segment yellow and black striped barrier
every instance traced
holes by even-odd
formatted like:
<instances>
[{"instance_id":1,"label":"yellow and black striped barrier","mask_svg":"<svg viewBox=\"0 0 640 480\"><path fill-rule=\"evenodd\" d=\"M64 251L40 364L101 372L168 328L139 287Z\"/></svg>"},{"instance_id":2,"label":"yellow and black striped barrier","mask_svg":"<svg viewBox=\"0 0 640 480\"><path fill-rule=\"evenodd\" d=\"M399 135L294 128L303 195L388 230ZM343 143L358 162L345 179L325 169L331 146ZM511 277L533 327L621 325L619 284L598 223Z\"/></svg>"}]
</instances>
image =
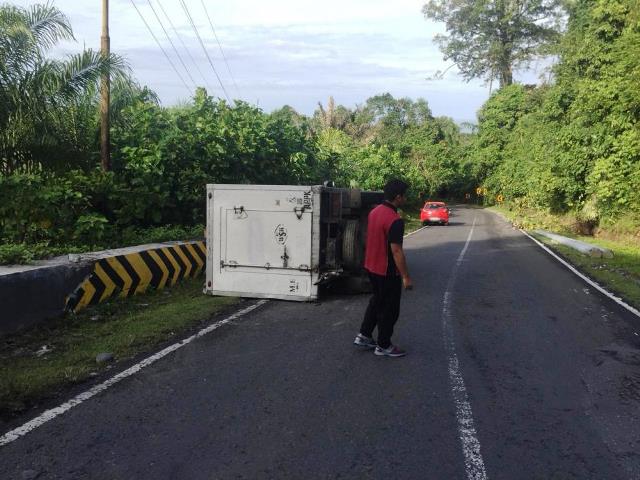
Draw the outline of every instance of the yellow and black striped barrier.
<instances>
[{"instance_id":1,"label":"yellow and black striped barrier","mask_svg":"<svg viewBox=\"0 0 640 480\"><path fill-rule=\"evenodd\" d=\"M76 289L67 299L65 309L76 313L89 305L93 305L117 296L128 297L145 292L148 288L161 289L168 285L171 286L184 278L196 277L204 270L206 259L206 247L203 241L189 242L132 253L104 258L96 261L92 272Z\"/></svg>"}]
</instances>

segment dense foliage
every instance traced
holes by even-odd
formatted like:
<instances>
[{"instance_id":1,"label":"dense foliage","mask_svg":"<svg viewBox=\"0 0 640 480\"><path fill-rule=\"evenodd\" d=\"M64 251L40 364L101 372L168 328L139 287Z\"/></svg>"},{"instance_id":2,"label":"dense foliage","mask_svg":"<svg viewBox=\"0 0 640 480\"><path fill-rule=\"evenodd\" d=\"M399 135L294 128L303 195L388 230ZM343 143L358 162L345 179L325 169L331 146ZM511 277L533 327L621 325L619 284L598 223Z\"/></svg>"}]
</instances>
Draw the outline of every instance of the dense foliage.
<instances>
[{"instance_id":1,"label":"dense foliage","mask_svg":"<svg viewBox=\"0 0 640 480\"><path fill-rule=\"evenodd\" d=\"M555 212L574 212L578 220L592 227L611 224L622 219L630 220L640 214L640 71L640 3L636 0L580 0L572 6L569 28L559 51L559 61L554 68L555 82L538 87L515 85L502 89L492 96L479 113L479 132L473 162L476 176L494 193L501 193L520 205L545 209Z\"/></svg>"},{"instance_id":2,"label":"dense foliage","mask_svg":"<svg viewBox=\"0 0 640 480\"><path fill-rule=\"evenodd\" d=\"M47 60L46 51L60 39L73 36L66 18L52 6L23 10L3 5L0 9L0 262L21 261L63 251L114 246L199 235L204 221L204 190L207 183L315 184L331 179L339 185L379 190L390 177L404 177L412 186L412 197L459 197L481 185L488 190L487 201L501 193L512 206L574 215L587 228L616 223L638 228L640 211L640 8L638 0L572 1L567 30L559 44L552 82L540 86L508 85L496 92L479 111L477 132L464 134L450 118L434 117L426 101L377 94L354 108L336 105L332 98L308 117L287 106L269 114L240 100L230 105L198 89L189 103L173 107L161 107L155 94L128 76L124 62L116 57L105 59L85 51L66 61ZM112 171L105 173L99 169L98 78L108 68L114 77L112 99Z\"/></svg>"},{"instance_id":3,"label":"dense foliage","mask_svg":"<svg viewBox=\"0 0 640 480\"><path fill-rule=\"evenodd\" d=\"M332 99L311 118L299 114L288 106L269 114L240 100L231 105L208 95L204 89L198 89L188 104L167 108L160 105L154 93L139 86L126 73L124 62L116 57L105 59L87 50L65 62L49 60L45 54L58 40L73 38L66 16L50 5L23 9L7 6L0 7L0 125L0 239L3 244L0 261L28 260L35 256L80 248L100 248L201 233L204 220L204 192L206 183L309 184L331 179L344 186L380 189L391 175L407 177L419 191L447 194L461 182L455 159L462 157L459 129L450 119L434 119L425 100L394 99L390 94L373 97L355 110L335 105ZM110 69L113 79L112 106L112 171L105 173L98 168L99 135L97 82L105 69Z\"/></svg>"}]
</instances>

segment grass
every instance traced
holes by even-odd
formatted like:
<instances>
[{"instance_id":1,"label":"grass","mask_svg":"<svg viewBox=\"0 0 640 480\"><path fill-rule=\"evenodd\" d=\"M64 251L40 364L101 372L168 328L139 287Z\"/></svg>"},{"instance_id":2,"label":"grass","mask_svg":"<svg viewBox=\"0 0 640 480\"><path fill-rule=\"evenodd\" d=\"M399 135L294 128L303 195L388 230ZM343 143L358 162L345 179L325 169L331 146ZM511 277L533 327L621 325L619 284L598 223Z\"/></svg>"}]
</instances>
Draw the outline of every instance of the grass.
<instances>
[{"instance_id":1,"label":"grass","mask_svg":"<svg viewBox=\"0 0 640 480\"><path fill-rule=\"evenodd\" d=\"M420 220L420 214L421 206L408 206L400 211L401 215L405 223L405 234L407 234L422 228L422 224Z\"/></svg>"},{"instance_id":2,"label":"grass","mask_svg":"<svg viewBox=\"0 0 640 480\"><path fill-rule=\"evenodd\" d=\"M105 352L113 353L116 362L125 362L143 353L152 351L159 345L196 328L222 309L235 303L237 299L225 297L214 297L202 294L202 278L187 280L172 288L153 292L140 296L103 304L86 310L77 315L70 315L13 336L5 337L0 340L0 417L7 419L56 395L73 385L94 377L111 368L113 364L96 364L96 355Z\"/></svg>"},{"instance_id":3,"label":"grass","mask_svg":"<svg viewBox=\"0 0 640 480\"><path fill-rule=\"evenodd\" d=\"M583 272L605 287L623 298L629 303L637 307L640 306L640 243L626 236L619 236L615 239L605 239L575 234L570 227L570 220L566 217L558 217L557 223L553 225L553 215L541 213L534 215L517 215L503 207L492 207L491 209L504 215L521 228L530 229L541 228L559 233L565 236L610 249L614 254L614 258L595 258L580 253L543 236L532 233L537 239L547 245Z\"/></svg>"}]
</instances>

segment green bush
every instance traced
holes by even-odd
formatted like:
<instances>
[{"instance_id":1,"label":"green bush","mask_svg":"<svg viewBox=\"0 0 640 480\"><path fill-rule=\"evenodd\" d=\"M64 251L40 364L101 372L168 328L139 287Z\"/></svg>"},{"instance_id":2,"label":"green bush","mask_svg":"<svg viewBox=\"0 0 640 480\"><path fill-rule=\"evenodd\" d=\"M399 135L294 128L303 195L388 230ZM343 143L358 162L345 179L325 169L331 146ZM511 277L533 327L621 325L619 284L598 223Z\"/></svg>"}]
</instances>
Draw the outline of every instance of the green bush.
<instances>
[{"instance_id":1,"label":"green bush","mask_svg":"<svg viewBox=\"0 0 640 480\"><path fill-rule=\"evenodd\" d=\"M204 225L200 224L192 227L173 226L169 225L144 229L128 228L123 231L121 243L125 245L145 244L179 240L191 240L202 239L204 236Z\"/></svg>"},{"instance_id":2,"label":"green bush","mask_svg":"<svg viewBox=\"0 0 640 480\"><path fill-rule=\"evenodd\" d=\"M557 213L573 213L581 225L592 231L600 221L610 226L630 213L640 213L640 25L637 0L582 0L571 4L568 30L559 47L559 61L554 68L555 83L538 87L514 85L501 89L486 102L479 114L479 132L472 155L474 172L478 183L487 186L491 193L502 193L510 202L520 198L524 205Z\"/></svg>"},{"instance_id":3,"label":"green bush","mask_svg":"<svg viewBox=\"0 0 640 480\"><path fill-rule=\"evenodd\" d=\"M34 259L34 255L28 246L21 244L5 244L0 246L0 265L13 264L26 264L31 263Z\"/></svg>"},{"instance_id":4,"label":"green bush","mask_svg":"<svg viewBox=\"0 0 640 480\"><path fill-rule=\"evenodd\" d=\"M74 233L73 235L75 239L82 243L95 244L99 244L106 238L109 228L109 222L103 215L96 213L90 213L79 216L75 223Z\"/></svg>"}]
</instances>

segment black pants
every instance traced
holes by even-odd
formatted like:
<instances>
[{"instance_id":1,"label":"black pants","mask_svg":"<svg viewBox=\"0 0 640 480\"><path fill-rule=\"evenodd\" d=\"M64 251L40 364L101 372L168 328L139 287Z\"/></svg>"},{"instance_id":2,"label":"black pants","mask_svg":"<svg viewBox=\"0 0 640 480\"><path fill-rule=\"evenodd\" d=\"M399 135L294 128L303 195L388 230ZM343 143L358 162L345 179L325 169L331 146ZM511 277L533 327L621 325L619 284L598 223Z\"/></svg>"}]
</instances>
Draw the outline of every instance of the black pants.
<instances>
[{"instance_id":1,"label":"black pants","mask_svg":"<svg viewBox=\"0 0 640 480\"><path fill-rule=\"evenodd\" d=\"M378 329L378 336L377 343L382 348L388 348L391 344L391 337L393 333L394 326L398 319L400 310L400 303L402 288L401 276L381 276L369 273L373 289L373 293L366 311L364 319L361 326L360 333L368 337L372 337L373 330L377 325Z\"/></svg>"}]
</instances>

